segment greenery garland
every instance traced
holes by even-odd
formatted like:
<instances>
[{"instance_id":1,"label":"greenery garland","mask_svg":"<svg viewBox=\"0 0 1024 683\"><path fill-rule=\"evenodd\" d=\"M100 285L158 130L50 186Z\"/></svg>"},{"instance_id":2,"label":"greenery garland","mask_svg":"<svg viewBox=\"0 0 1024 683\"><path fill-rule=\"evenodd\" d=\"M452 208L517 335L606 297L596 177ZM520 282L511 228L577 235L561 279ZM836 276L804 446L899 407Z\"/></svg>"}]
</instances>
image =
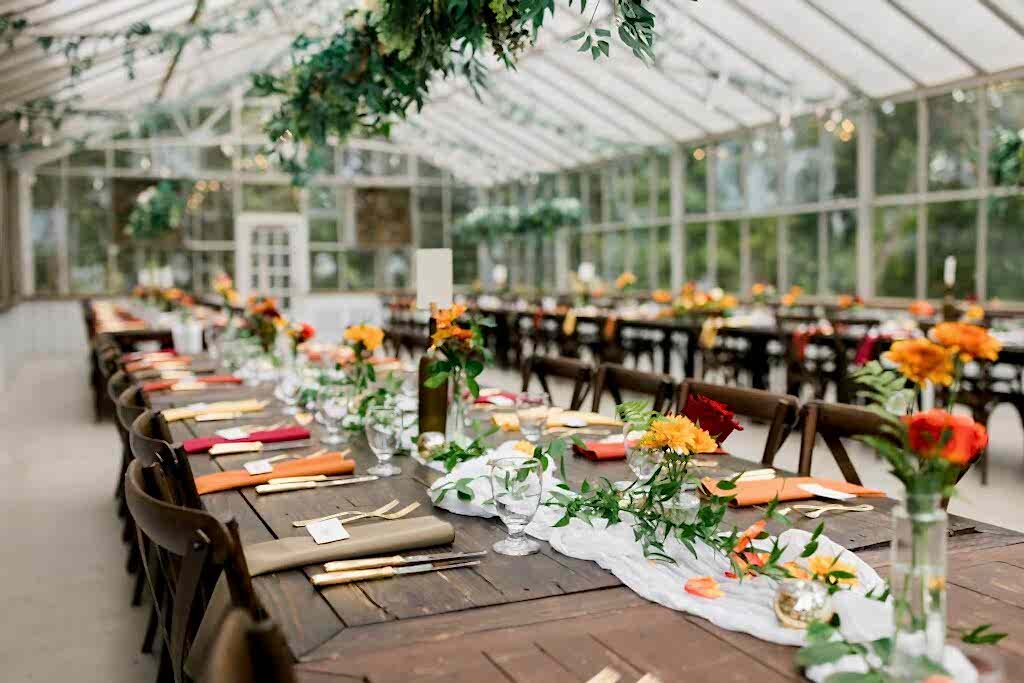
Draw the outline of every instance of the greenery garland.
<instances>
[{"instance_id":1,"label":"greenery garland","mask_svg":"<svg viewBox=\"0 0 1024 683\"><path fill-rule=\"evenodd\" d=\"M136 239L159 239L175 232L180 229L186 210L186 201L181 191L180 184L172 181L162 181L148 188L138 195L135 206L128 219L127 231Z\"/></svg>"},{"instance_id":2,"label":"greenery garland","mask_svg":"<svg viewBox=\"0 0 1024 683\"><path fill-rule=\"evenodd\" d=\"M283 97L281 107L264 127L279 155L302 183L301 167L315 165L294 145L278 144L293 139L319 148L333 135L343 140L353 133L388 136L393 123L404 118L412 107L422 108L434 79L460 73L477 93L486 83L486 70L479 56L488 46L504 66L513 69L523 49L533 44L548 14L555 13L555 0L450 0L425 3L414 0L381 0L376 4L345 14L345 27L318 51L298 60L286 75L258 74L253 77L256 94ZM643 0L611 0L619 38L640 58L653 58L654 15L642 6ZM610 29L588 28L572 37L596 59L609 53ZM302 35L295 42L296 51L308 50L316 42ZM588 7L585 0L579 4L581 14Z\"/></svg>"},{"instance_id":3,"label":"greenery garland","mask_svg":"<svg viewBox=\"0 0 1024 683\"><path fill-rule=\"evenodd\" d=\"M582 222L582 206L578 199L562 197L539 201L524 209L503 206L477 207L455 223L455 234L463 240L491 242L504 235L518 235L546 233L551 234L556 227L578 227Z\"/></svg>"}]
</instances>

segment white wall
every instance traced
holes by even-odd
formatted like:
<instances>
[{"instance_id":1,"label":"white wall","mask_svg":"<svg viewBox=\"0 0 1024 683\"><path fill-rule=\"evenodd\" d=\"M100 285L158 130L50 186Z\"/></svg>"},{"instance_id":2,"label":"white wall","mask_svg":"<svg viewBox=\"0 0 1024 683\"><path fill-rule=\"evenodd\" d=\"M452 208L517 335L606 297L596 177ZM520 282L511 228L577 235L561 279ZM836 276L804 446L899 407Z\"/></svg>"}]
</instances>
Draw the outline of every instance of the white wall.
<instances>
[{"instance_id":1,"label":"white wall","mask_svg":"<svg viewBox=\"0 0 1024 683\"><path fill-rule=\"evenodd\" d=\"M80 302L74 300L66 301L35 301L23 302L4 313L0 313L0 387L9 384L24 361L32 357L59 356L76 356L81 357L85 373L88 348Z\"/></svg>"}]
</instances>

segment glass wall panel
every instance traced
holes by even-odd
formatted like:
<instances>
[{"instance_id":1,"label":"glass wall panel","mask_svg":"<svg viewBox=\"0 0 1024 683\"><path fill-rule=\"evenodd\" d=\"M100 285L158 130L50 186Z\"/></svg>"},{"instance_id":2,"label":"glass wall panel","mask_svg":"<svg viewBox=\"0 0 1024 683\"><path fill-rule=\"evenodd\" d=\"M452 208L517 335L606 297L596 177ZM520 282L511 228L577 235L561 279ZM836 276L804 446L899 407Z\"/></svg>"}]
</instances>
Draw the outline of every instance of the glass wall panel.
<instances>
[{"instance_id":1,"label":"glass wall panel","mask_svg":"<svg viewBox=\"0 0 1024 683\"><path fill-rule=\"evenodd\" d=\"M650 251L651 229L645 228L636 228L626 237L631 247L631 264L630 269L638 279L634 287L647 290L650 286Z\"/></svg>"},{"instance_id":2,"label":"glass wall panel","mask_svg":"<svg viewBox=\"0 0 1024 683\"><path fill-rule=\"evenodd\" d=\"M31 234L34 269L34 285L36 293L47 294L57 293L59 288L59 276L58 235L59 225L65 221L66 212L60 204L60 195L61 177L42 175L36 177L32 186L32 195Z\"/></svg>"},{"instance_id":3,"label":"glass wall panel","mask_svg":"<svg viewBox=\"0 0 1024 683\"><path fill-rule=\"evenodd\" d=\"M741 225L739 221L727 221L716 224L717 250L717 280L715 284L728 292L738 292L741 285Z\"/></svg>"},{"instance_id":4,"label":"glass wall panel","mask_svg":"<svg viewBox=\"0 0 1024 683\"><path fill-rule=\"evenodd\" d=\"M704 213L708 211L707 200L707 150L703 146L684 150L684 161L686 169L686 177L684 202L686 213Z\"/></svg>"},{"instance_id":5,"label":"glass wall panel","mask_svg":"<svg viewBox=\"0 0 1024 683\"><path fill-rule=\"evenodd\" d=\"M70 285L72 293L99 293L106 290L106 274L107 246L112 240L110 225L110 185L101 180L84 177L68 177L68 237Z\"/></svg>"},{"instance_id":6,"label":"glass wall panel","mask_svg":"<svg viewBox=\"0 0 1024 683\"><path fill-rule=\"evenodd\" d=\"M656 189L656 198L655 215L659 218L669 218L671 214L671 155L668 151L657 153L654 158L654 162Z\"/></svg>"},{"instance_id":7,"label":"glass wall panel","mask_svg":"<svg viewBox=\"0 0 1024 683\"><path fill-rule=\"evenodd\" d=\"M933 191L971 188L977 185L977 175L979 128L977 116L977 91L956 89L951 93L930 98L927 102L929 125L928 189Z\"/></svg>"},{"instance_id":8,"label":"glass wall panel","mask_svg":"<svg viewBox=\"0 0 1024 683\"><path fill-rule=\"evenodd\" d=\"M686 224L684 238L686 242L685 278L688 281L698 282L710 287L709 260L709 224L703 223Z\"/></svg>"},{"instance_id":9,"label":"glass wall panel","mask_svg":"<svg viewBox=\"0 0 1024 683\"><path fill-rule=\"evenodd\" d=\"M313 251L310 255L310 285L312 290L334 290L339 288L339 278L340 270L338 266L339 253L331 251Z\"/></svg>"},{"instance_id":10,"label":"glass wall panel","mask_svg":"<svg viewBox=\"0 0 1024 683\"><path fill-rule=\"evenodd\" d=\"M959 299L976 293L975 272L976 268L977 212L977 201L932 204L928 205L927 256L927 293L929 297L940 297L945 291L943 280L944 259L948 254L957 258L956 281L953 291Z\"/></svg>"},{"instance_id":11,"label":"glass wall panel","mask_svg":"<svg viewBox=\"0 0 1024 683\"><path fill-rule=\"evenodd\" d=\"M857 253L857 214L854 210L833 211L828 214L826 230L827 244L828 288L834 293L854 294L857 289L856 281Z\"/></svg>"},{"instance_id":12,"label":"glass wall panel","mask_svg":"<svg viewBox=\"0 0 1024 683\"><path fill-rule=\"evenodd\" d=\"M917 220L915 207L891 207L877 209L874 223L873 264L875 279L875 294L881 296L910 298L915 296L916 250Z\"/></svg>"},{"instance_id":13,"label":"glass wall panel","mask_svg":"<svg viewBox=\"0 0 1024 683\"><path fill-rule=\"evenodd\" d=\"M410 256L408 250L402 249L379 250L377 257L383 260L383 286L388 289L404 288L409 286L410 282L411 269Z\"/></svg>"},{"instance_id":14,"label":"glass wall panel","mask_svg":"<svg viewBox=\"0 0 1024 683\"><path fill-rule=\"evenodd\" d=\"M595 268L595 272L600 276L604 274L603 264L603 251L602 246L603 234L594 232L584 233L581 240L582 248L582 261L592 263Z\"/></svg>"},{"instance_id":15,"label":"glass wall panel","mask_svg":"<svg viewBox=\"0 0 1024 683\"><path fill-rule=\"evenodd\" d=\"M331 218L311 218L309 221L309 240L312 242L338 242L338 223L337 219Z\"/></svg>"},{"instance_id":16,"label":"glass wall panel","mask_svg":"<svg viewBox=\"0 0 1024 683\"><path fill-rule=\"evenodd\" d=\"M835 123L830 119L826 124L826 133L831 122L833 129L828 135L823 135L822 143L825 162L824 186L822 192L822 199L855 197L857 193L857 141L858 133L856 125L852 117L846 117Z\"/></svg>"},{"instance_id":17,"label":"glass wall panel","mask_svg":"<svg viewBox=\"0 0 1024 683\"><path fill-rule=\"evenodd\" d=\"M782 138L785 149L785 200L787 204L800 204L816 202L820 198L821 150L819 142L819 121L813 116L809 115L795 118L790 127L783 131Z\"/></svg>"},{"instance_id":18,"label":"glass wall panel","mask_svg":"<svg viewBox=\"0 0 1024 683\"><path fill-rule=\"evenodd\" d=\"M626 270L627 235L624 231L605 232L603 243L603 256L600 269L601 277L609 281L613 280Z\"/></svg>"},{"instance_id":19,"label":"glass wall panel","mask_svg":"<svg viewBox=\"0 0 1024 683\"><path fill-rule=\"evenodd\" d=\"M914 100L897 104L890 102L884 102L876 113L875 158L876 156L875 175L876 193L880 195L913 193L917 191L917 105Z\"/></svg>"},{"instance_id":20,"label":"glass wall panel","mask_svg":"<svg viewBox=\"0 0 1024 683\"><path fill-rule=\"evenodd\" d=\"M781 136L778 129L760 129L752 133L746 184L748 199L748 208L755 211L776 206L778 202L780 179L780 155Z\"/></svg>"},{"instance_id":21,"label":"glass wall panel","mask_svg":"<svg viewBox=\"0 0 1024 683\"><path fill-rule=\"evenodd\" d=\"M603 179L601 171L593 171L588 174L588 195L583 204L586 214L586 221L593 224L604 222L603 203Z\"/></svg>"},{"instance_id":22,"label":"glass wall panel","mask_svg":"<svg viewBox=\"0 0 1024 683\"><path fill-rule=\"evenodd\" d=\"M671 288L672 262L671 226L666 225L656 228L656 255L657 271L655 274L654 287L665 289Z\"/></svg>"},{"instance_id":23,"label":"glass wall panel","mask_svg":"<svg viewBox=\"0 0 1024 683\"><path fill-rule=\"evenodd\" d=\"M247 184L242 186L242 205L244 211L273 212L298 212L300 207L299 200L299 191L295 188L288 185L263 185Z\"/></svg>"},{"instance_id":24,"label":"glass wall panel","mask_svg":"<svg viewBox=\"0 0 1024 683\"><path fill-rule=\"evenodd\" d=\"M741 172L742 164L743 143L739 140L725 140L717 143L714 163L716 186L716 210L723 211L742 209L744 205L744 199Z\"/></svg>"},{"instance_id":25,"label":"glass wall panel","mask_svg":"<svg viewBox=\"0 0 1024 683\"><path fill-rule=\"evenodd\" d=\"M991 167L993 184L1006 186L1017 184L1024 161L1020 157L1017 143L1020 130L1024 130L1024 81L1013 81L993 85L988 88L987 95L991 133Z\"/></svg>"},{"instance_id":26,"label":"glass wall panel","mask_svg":"<svg viewBox=\"0 0 1024 683\"><path fill-rule=\"evenodd\" d=\"M819 274L823 256L819 252L819 213L810 213L786 217L786 253L789 282L784 284L788 286L799 286L808 294L818 294Z\"/></svg>"},{"instance_id":27,"label":"glass wall panel","mask_svg":"<svg viewBox=\"0 0 1024 683\"><path fill-rule=\"evenodd\" d=\"M375 289L376 252L368 250L350 250L341 254L340 266L341 270L341 285L344 290Z\"/></svg>"},{"instance_id":28,"label":"glass wall panel","mask_svg":"<svg viewBox=\"0 0 1024 683\"><path fill-rule=\"evenodd\" d=\"M457 242L453 244L453 276L455 285L467 286L472 285L476 280L481 279L481 275L478 271L477 245Z\"/></svg>"},{"instance_id":29,"label":"glass wall panel","mask_svg":"<svg viewBox=\"0 0 1024 683\"><path fill-rule=\"evenodd\" d=\"M1001 299L1024 300L1024 277L1022 277L1022 264L1024 264L1024 237L1021 232L1024 221L1024 196L991 199L989 213L989 224L987 258L988 262L988 272L987 293L989 297L996 297Z\"/></svg>"},{"instance_id":30,"label":"glass wall panel","mask_svg":"<svg viewBox=\"0 0 1024 683\"><path fill-rule=\"evenodd\" d=\"M778 250L777 219L773 217L754 220L750 222L749 232L750 238L749 246L750 250L750 283L756 283L777 284L778 274Z\"/></svg>"},{"instance_id":31,"label":"glass wall panel","mask_svg":"<svg viewBox=\"0 0 1024 683\"><path fill-rule=\"evenodd\" d=\"M610 167L606 177L610 188L609 207L610 213L609 222L620 222L626 220L630 212L630 189L632 163L624 162Z\"/></svg>"}]
</instances>

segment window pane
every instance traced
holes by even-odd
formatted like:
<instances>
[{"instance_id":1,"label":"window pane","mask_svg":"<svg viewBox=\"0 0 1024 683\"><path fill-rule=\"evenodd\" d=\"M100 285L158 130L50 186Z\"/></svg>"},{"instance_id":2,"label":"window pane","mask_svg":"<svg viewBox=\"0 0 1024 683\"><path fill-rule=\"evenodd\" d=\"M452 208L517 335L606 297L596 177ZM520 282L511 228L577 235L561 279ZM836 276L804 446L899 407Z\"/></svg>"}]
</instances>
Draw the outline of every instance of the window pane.
<instances>
[{"instance_id":1,"label":"window pane","mask_svg":"<svg viewBox=\"0 0 1024 683\"><path fill-rule=\"evenodd\" d=\"M717 285L729 292L737 292L740 287L740 272L741 268L740 257L740 236L741 232L740 223L736 221L717 223Z\"/></svg>"},{"instance_id":2,"label":"window pane","mask_svg":"<svg viewBox=\"0 0 1024 683\"><path fill-rule=\"evenodd\" d=\"M761 129L752 134L750 156L747 173L748 208L755 210L776 206L778 202L779 190L779 158L780 134L777 129Z\"/></svg>"},{"instance_id":3,"label":"window pane","mask_svg":"<svg viewBox=\"0 0 1024 683\"><path fill-rule=\"evenodd\" d=\"M68 181L68 242L71 291L77 293L97 293L106 290L106 246L111 240L109 220L110 216L109 186L101 181L95 184L92 178L69 177Z\"/></svg>"},{"instance_id":4,"label":"window pane","mask_svg":"<svg viewBox=\"0 0 1024 683\"><path fill-rule=\"evenodd\" d=\"M383 259L384 273L384 288L404 288L409 286L411 267L408 250L402 249L394 249L380 252L377 257Z\"/></svg>"},{"instance_id":5,"label":"window pane","mask_svg":"<svg viewBox=\"0 0 1024 683\"><path fill-rule=\"evenodd\" d=\"M878 208L874 223L873 260L876 287L875 291L878 296L903 297L915 297L916 245L917 224L915 207Z\"/></svg>"},{"instance_id":6,"label":"window pane","mask_svg":"<svg viewBox=\"0 0 1024 683\"><path fill-rule=\"evenodd\" d=\"M716 148L715 167L716 191L716 209L720 211L741 209L743 205L743 191L741 180L742 142L737 140L726 140L719 143Z\"/></svg>"},{"instance_id":7,"label":"window pane","mask_svg":"<svg viewBox=\"0 0 1024 683\"><path fill-rule=\"evenodd\" d=\"M976 91L956 89L951 93L928 99L929 135L928 185L930 190L941 190L971 188L977 185L977 169L979 124L977 118Z\"/></svg>"},{"instance_id":8,"label":"window pane","mask_svg":"<svg viewBox=\"0 0 1024 683\"><path fill-rule=\"evenodd\" d=\"M789 284L802 287L807 294L817 294L820 263L819 249L818 213L795 215L787 218L786 241Z\"/></svg>"},{"instance_id":9,"label":"window pane","mask_svg":"<svg viewBox=\"0 0 1024 683\"><path fill-rule=\"evenodd\" d=\"M599 278L604 272L602 265L602 241L603 235L600 233L584 233L581 240L582 244L582 261L592 263Z\"/></svg>"},{"instance_id":10,"label":"window pane","mask_svg":"<svg viewBox=\"0 0 1024 683\"><path fill-rule=\"evenodd\" d=\"M375 285L375 252L367 250L348 251L341 254L340 264L342 271L341 283L343 288L358 290L359 289L373 289Z\"/></svg>"},{"instance_id":11,"label":"window pane","mask_svg":"<svg viewBox=\"0 0 1024 683\"><path fill-rule=\"evenodd\" d=\"M470 285L480 277L478 270L477 248L475 244L470 244L464 241L456 241L453 245L453 276L455 285Z\"/></svg>"},{"instance_id":12,"label":"window pane","mask_svg":"<svg viewBox=\"0 0 1024 683\"><path fill-rule=\"evenodd\" d=\"M991 85L987 93L992 137L991 146L991 173L993 185L1016 185L1022 176L1022 169L1024 162L1019 153L1019 131L1024 130L1024 80Z\"/></svg>"},{"instance_id":13,"label":"window pane","mask_svg":"<svg viewBox=\"0 0 1024 683\"><path fill-rule=\"evenodd\" d=\"M419 247L424 248L440 248L444 246L444 231L443 220L440 215L420 214L420 222ZM456 239L455 242L469 245L475 247L475 242L471 243L464 239Z\"/></svg>"},{"instance_id":14,"label":"window pane","mask_svg":"<svg viewBox=\"0 0 1024 683\"><path fill-rule=\"evenodd\" d=\"M1021 238L1021 226L1024 221L1024 197L1016 196L991 200L989 218L988 252L988 296L1016 300L1024 300L1024 280L1021 276L1021 265L1024 261L1024 242Z\"/></svg>"},{"instance_id":15,"label":"window pane","mask_svg":"<svg viewBox=\"0 0 1024 683\"><path fill-rule=\"evenodd\" d=\"M852 210L830 212L828 216L827 231L827 239L829 279L829 289L835 293L854 293L856 289L856 239L857 227L856 212Z\"/></svg>"},{"instance_id":16,"label":"window pane","mask_svg":"<svg viewBox=\"0 0 1024 683\"><path fill-rule=\"evenodd\" d=\"M777 281L777 247L778 243L777 230L777 218L767 218L750 221L750 243L751 283L763 283L775 285Z\"/></svg>"},{"instance_id":17,"label":"window pane","mask_svg":"<svg viewBox=\"0 0 1024 683\"><path fill-rule=\"evenodd\" d=\"M215 170L228 171L232 170L232 159L224 150L231 151L230 146L225 145L214 147L205 147L200 149L200 163L203 169L208 170Z\"/></svg>"},{"instance_id":18,"label":"window pane","mask_svg":"<svg viewBox=\"0 0 1024 683\"><path fill-rule=\"evenodd\" d=\"M250 211L285 212L299 212L298 190L288 185L249 185L243 185L242 192L242 200L243 210Z\"/></svg>"},{"instance_id":19,"label":"window pane","mask_svg":"<svg viewBox=\"0 0 1024 683\"><path fill-rule=\"evenodd\" d=\"M629 221L647 220L650 215L651 203L652 182L651 173L652 160L646 157L642 157L635 162L633 169L632 195L633 199L633 209L629 217Z\"/></svg>"},{"instance_id":20,"label":"window pane","mask_svg":"<svg viewBox=\"0 0 1024 683\"><path fill-rule=\"evenodd\" d=\"M588 190L589 194L586 202L584 202L584 207L588 212L586 220L592 224L603 222L602 195L603 197L602 174L598 171L594 171L588 174L589 187Z\"/></svg>"},{"instance_id":21,"label":"window pane","mask_svg":"<svg viewBox=\"0 0 1024 683\"><path fill-rule=\"evenodd\" d=\"M820 183L821 153L819 145L819 122L815 117L807 115L794 119L791 126L783 131L785 167L785 200L787 204L800 204L819 201Z\"/></svg>"},{"instance_id":22,"label":"window pane","mask_svg":"<svg viewBox=\"0 0 1024 683\"><path fill-rule=\"evenodd\" d=\"M667 153L660 153L655 157L656 189L656 216L660 218L668 218L671 214L671 156Z\"/></svg>"},{"instance_id":23,"label":"window pane","mask_svg":"<svg viewBox=\"0 0 1024 683\"><path fill-rule=\"evenodd\" d=\"M955 295L962 298L976 293L975 269L976 265L976 232L977 202L949 202L928 205L927 256L927 267L928 277L927 292L929 297L938 297L943 295L945 291L943 280L944 260L947 255L954 255L957 260Z\"/></svg>"},{"instance_id":24,"label":"window pane","mask_svg":"<svg viewBox=\"0 0 1024 683\"><path fill-rule=\"evenodd\" d=\"M708 255L708 242L709 228L708 224L685 224L686 255L685 270L685 276L688 281L700 282L707 286L710 280L708 269L709 262Z\"/></svg>"},{"instance_id":25,"label":"window pane","mask_svg":"<svg viewBox=\"0 0 1024 683\"><path fill-rule=\"evenodd\" d=\"M602 266L600 272L604 279L611 281L618 277L625 270L626 248L626 241L624 232L610 232L604 234Z\"/></svg>"},{"instance_id":26,"label":"window pane","mask_svg":"<svg viewBox=\"0 0 1024 683\"><path fill-rule=\"evenodd\" d=\"M657 229L657 242L656 246L657 252L656 256L657 260L657 271L654 284L656 288L662 288L666 289L671 287L671 264L672 260L671 239L671 226L662 226Z\"/></svg>"},{"instance_id":27,"label":"window pane","mask_svg":"<svg viewBox=\"0 0 1024 683\"><path fill-rule=\"evenodd\" d=\"M339 273L338 262L338 254L334 252L311 252L310 280L311 290L333 290L338 288L338 277Z\"/></svg>"},{"instance_id":28,"label":"window pane","mask_svg":"<svg viewBox=\"0 0 1024 683\"><path fill-rule=\"evenodd\" d=\"M341 190L338 188L327 186L310 186L308 189L308 204L310 209L333 209L338 207L337 195Z\"/></svg>"},{"instance_id":29,"label":"window pane","mask_svg":"<svg viewBox=\"0 0 1024 683\"><path fill-rule=\"evenodd\" d=\"M698 147L687 151L684 160L686 168L685 201L685 210L690 213L707 213L707 173L706 148Z\"/></svg>"},{"instance_id":30,"label":"window pane","mask_svg":"<svg viewBox=\"0 0 1024 683\"><path fill-rule=\"evenodd\" d=\"M32 189L32 203L31 234L35 279L34 285L37 293L56 293L59 287L58 283L59 273L57 248L58 240L57 229L65 214L64 209L59 206L60 176L36 176Z\"/></svg>"},{"instance_id":31,"label":"window pane","mask_svg":"<svg viewBox=\"0 0 1024 683\"><path fill-rule=\"evenodd\" d=\"M833 130L823 140L825 159L825 186L823 190L823 198L843 198L857 196L857 128L852 118L844 118L834 125ZM825 124L827 133L829 124L835 123L831 120Z\"/></svg>"},{"instance_id":32,"label":"window pane","mask_svg":"<svg viewBox=\"0 0 1024 683\"><path fill-rule=\"evenodd\" d=\"M916 102L911 101L898 104L885 102L876 113L875 153L876 157L875 180L877 194L903 194L917 192L916 172L917 144L917 109Z\"/></svg>"},{"instance_id":33,"label":"window pane","mask_svg":"<svg viewBox=\"0 0 1024 683\"><path fill-rule=\"evenodd\" d=\"M650 240L651 231L647 228L638 228L627 234L632 250L632 263L631 270L637 278L636 287L640 289L648 289L650 281L649 275L650 271Z\"/></svg>"},{"instance_id":34,"label":"window pane","mask_svg":"<svg viewBox=\"0 0 1024 683\"><path fill-rule=\"evenodd\" d=\"M72 168L81 167L106 167L106 152L102 150L84 149L73 153L68 156L68 166Z\"/></svg>"},{"instance_id":35,"label":"window pane","mask_svg":"<svg viewBox=\"0 0 1024 683\"><path fill-rule=\"evenodd\" d=\"M234 219L233 196L231 188L216 181L198 181L193 188L192 195L199 197L198 208L192 211L187 219L191 225L191 233L195 239L206 240L233 240Z\"/></svg>"},{"instance_id":36,"label":"window pane","mask_svg":"<svg viewBox=\"0 0 1024 683\"><path fill-rule=\"evenodd\" d=\"M311 218L309 221L309 240L315 242L337 242L338 238L337 219L331 218Z\"/></svg>"}]
</instances>

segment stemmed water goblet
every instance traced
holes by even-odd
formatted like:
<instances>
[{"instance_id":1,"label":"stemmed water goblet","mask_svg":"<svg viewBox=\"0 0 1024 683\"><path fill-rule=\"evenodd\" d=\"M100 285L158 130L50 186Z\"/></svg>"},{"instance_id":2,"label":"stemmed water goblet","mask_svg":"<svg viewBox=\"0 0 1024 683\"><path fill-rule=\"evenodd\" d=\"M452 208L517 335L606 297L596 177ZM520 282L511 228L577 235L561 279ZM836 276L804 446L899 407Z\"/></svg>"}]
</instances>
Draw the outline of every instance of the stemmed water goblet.
<instances>
[{"instance_id":1,"label":"stemmed water goblet","mask_svg":"<svg viewBox=\"0 0 1024 683\"><path fill-rule=\"evenodd\" d=\"M375 406L368 410L364 422L365 433L368 443L378 460L378 464L368 469L367 473L381 477L390 477L401 473L401 469L390 462L395 453L399 450L403 428L402 412L394 405Z\"/></svg>"},{"instance_id":2,"label":"stemmed water goblet","mask_svg":"<svg viewBox=\"0 0 1024 683\"><path fill-rule=\"evenodd\" d=\"M349 414L350 400L349 391L344 385L336 384L326 384L318 391L316 402L316 418L324 427L326 434L320 438L321 442L327 445L337 445L347 442L347 437L343 429L343 422Z\"/></svg>"},{"instance_id":3,"label":"stemmed water goblet","mask_svg":"<svg viewBox=\"0 0 1024 683\"><path fill-rule=\"evenodd\" d=\"M507 528L508 537L492 545L494 551L502 555L523 556L538 552L540 547L537 542L526 537L525 530L538 510L542 493L543 477L543 467L538 459L519 456L510 456L491 460L490 478L492 490L492 497L497 514Z\"/></svg>"}]
</instances>

